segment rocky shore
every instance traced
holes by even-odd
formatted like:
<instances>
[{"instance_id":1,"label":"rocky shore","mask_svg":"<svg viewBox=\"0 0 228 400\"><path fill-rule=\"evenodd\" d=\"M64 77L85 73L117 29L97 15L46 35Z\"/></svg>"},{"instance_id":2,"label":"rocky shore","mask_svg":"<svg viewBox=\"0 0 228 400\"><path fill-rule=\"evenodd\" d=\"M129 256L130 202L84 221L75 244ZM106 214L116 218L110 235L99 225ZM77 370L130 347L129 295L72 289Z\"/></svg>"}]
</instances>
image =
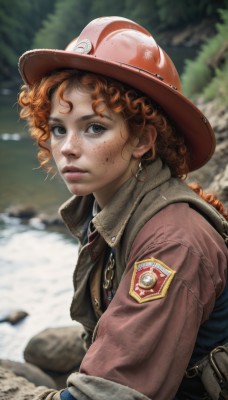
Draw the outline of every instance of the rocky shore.
<instances>
[{"instance_id":1,"label":"rocky shore","mask_svg":"<svg viewBox=\"0 0 228 400\"><path fill-rule=\"evenodd\" d=\"M204 190L209 193L212 193L218 197L224 204L227 209L228 205L228 162L227 164L228 156L228 110L226 106L219 105L216 100L205 104L199 101L197 105L209 120L215 133L217 143L215 153L209 162L203 167L196 171L189 174L187 181L190 182L198 182L202 185Z\"/></svg>"},{"instance_id":2,"label":"rocky shore","mask_svg":"<svg viewBox=\"0 0 228 400\"><path fill-rule=\"evenodd\" d=\"M0 360L0 400L31 400L36 387L45 387L59 390L66 387L66 381L70 373L78 371L82 359L85 353L83 335L84 337L84 330L78 323L77 326L54 328L45 329L33 337L28 343L24 351L24 363L17 362L9 360Z\"/></svg>"}]
</instances>

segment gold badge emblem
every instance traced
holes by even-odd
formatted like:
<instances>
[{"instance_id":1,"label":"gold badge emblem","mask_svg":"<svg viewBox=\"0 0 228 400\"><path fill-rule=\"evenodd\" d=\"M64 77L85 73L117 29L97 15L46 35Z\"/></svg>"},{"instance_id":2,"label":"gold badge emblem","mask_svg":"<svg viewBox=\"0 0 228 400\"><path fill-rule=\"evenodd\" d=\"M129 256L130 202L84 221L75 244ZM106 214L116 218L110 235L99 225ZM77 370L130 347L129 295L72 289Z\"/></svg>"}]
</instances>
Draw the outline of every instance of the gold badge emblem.
<instances>
[{"instance_id":1,"label":"gold badge emblem","mask_svg":"<svg viewBox=\"0 0 228 400\"><path fill-rule=\"evenodd\" d=\"M139 303L147 302L153 300L165 297L172 280L176 272L166 265L161 261L153 258L149 259L143 260L135 263L131 283L129 294Z\"/></svg>"}]
</instances>

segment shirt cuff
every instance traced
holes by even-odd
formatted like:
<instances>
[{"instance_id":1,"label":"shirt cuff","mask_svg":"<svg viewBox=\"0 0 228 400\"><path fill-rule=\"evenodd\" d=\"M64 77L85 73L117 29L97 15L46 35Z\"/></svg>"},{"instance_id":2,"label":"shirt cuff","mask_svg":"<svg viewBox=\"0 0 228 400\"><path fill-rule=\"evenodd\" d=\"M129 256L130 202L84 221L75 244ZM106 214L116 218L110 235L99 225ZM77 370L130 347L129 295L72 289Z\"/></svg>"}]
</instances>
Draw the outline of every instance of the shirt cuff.
<instances>
[{"instance_id":1,"label":"shirt cuff","mask_svg":"<svg viewBox=\"0 0 228 400\"><path fill-rule=\"evenodd\" d=\"M69 393L68 389L63 390L60 394L60 399L63 400L77 400L76 398L72 396L70 392Z\"/></svg>"}]
</instances>

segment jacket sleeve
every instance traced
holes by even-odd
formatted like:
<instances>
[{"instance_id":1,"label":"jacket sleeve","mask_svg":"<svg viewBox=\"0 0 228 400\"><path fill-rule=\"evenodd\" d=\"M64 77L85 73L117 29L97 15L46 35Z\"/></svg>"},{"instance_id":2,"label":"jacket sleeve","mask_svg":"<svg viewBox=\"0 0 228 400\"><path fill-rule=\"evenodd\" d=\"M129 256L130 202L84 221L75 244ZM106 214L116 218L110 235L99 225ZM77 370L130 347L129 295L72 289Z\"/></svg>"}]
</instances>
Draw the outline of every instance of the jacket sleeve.
<instances>
[{"instance_id":1,"label":"jacket sleeve","mask_svg":"<svg viewBox=\"0 0 228 400\"><path fill-rule=\"evenodd\" d=\"M125 385L122 385L116 382L94 376L89 376L85 374L77 373L71 375L68 379L68 390L73 396L79 400L115 400L119 399L124 400L150 400L147 396Z\"/></svg>"},{"instance_id":2,"label":"jacket sleeve","mask_svg":"<svg viewBox=\"0 0 228 400\"><path fill-rule=\"evenodd\" d=\"M136 239L126 266L126 270L116 293L109 307L100 319L95 340L82 361L80 372L90 377L90 382L97 377L107 380L106 398L109 398L109 382L117 383L131 388L153 400L160 400L173 399L179 387L193 350L200 324L207 319L214 306L215 300L225 285L225 268L227 260L222 250L223 242L217 233L209 234L203 230L196 235L186 233L185 229L179 232L175 232L175 227L160 223L156 226L155 218L152 222L147 223ZM149 301L139 302L129 294L132 282L135 263L154 258L175 271L175 275L163 297L155 297ZM74 378L70 377L69 384L74 385Z\"/></svg>"},{"instance_id":3,"label":"jacket sleeve","mask_svg":"<svg viewBox=\"0 0 228 400\"><path fill-rule=\"evenodd\" d=\"M190 232L190 228L185 226L180 230L169 222L166 213L160 212L158 218L154 218L146 224L137 236L127 261L125 272L115 295L111 303L100 319L95 340L86 354L81 364L80 373L75 373L70 375L67 382L69 392L78 400L149 400L170 400L174 398L192 353L200 324L208 318L214 306L216 297L220 294L225 285L227 260L222 239L208 224L200 228L197 223L197 232ZM134 276L135 266L145 260L155 259L175 272L162 297L156 296L152 297L147 301L139 302L130 293ZM59 397L43 397L39 400L59 400Z\"/></svg>"},{"instance_id":4,"label":"jacket sleeve","mask_svg":"<svg viewBox=\"0 0 228 400\"><path fill-rule=\"evenodd\" d=\"M72 373L68 379L68 388L64 390L60 391L49 389L42 387L38 387L34 389L32 399L35 400L108 400L115 400L119 399L124 400L150 400L148 397L142 394L131 388L108 380L93 376L91 377L84 374L76 373Z\"/></svg>"},{"instance_id":5,"label":"jacket sleeve","mask_svg":"<svg viewBox=\"0 0 228 400\"><path fill-rule=\"evenodd\" d=\"M41 387L37 387L34 391L32 399L35 400L61 400L61 396L60 398L61 391L57 391L53 389L49 389L44 387L39 386Z\"/></svg>"}]
</instances>

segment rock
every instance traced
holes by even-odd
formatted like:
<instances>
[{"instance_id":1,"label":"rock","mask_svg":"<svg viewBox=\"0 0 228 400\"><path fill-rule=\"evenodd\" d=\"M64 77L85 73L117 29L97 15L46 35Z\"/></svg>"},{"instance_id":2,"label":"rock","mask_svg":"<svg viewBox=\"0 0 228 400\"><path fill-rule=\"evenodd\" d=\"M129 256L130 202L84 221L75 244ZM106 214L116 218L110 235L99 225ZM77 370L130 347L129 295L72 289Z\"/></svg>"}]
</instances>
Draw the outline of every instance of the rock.
<instances>
[{"instance_id":1,"label":"rock","mask_svg":"<svg viewBox=\"0 0 228 400\"><path fill-rule=\"evenodd\" d=\"M23 207L16 205L6 208L5 212L8 217L13 218L19 219L23 224L27 224L35 229L42 230L46 229L58 231L66 231L67 229L63 221L60 216L56 215L48 215L44 213L39 213L35 207L31 206L27 206Z\"/></svg>"},{"instance_id":2,"label":"rock","mask_svg":"<svg viewBox=\"0 0 228 400\"><path fill-rule=\"evenodd\" d=\"M8 216L27 220L34 217L37 213L37 210L32 206L21 207L19 206L16 206L9 208L7 211Z\"/></svg>"},{"instance_id":3,"label":"rock","mask_svg":"<svg viewBox=\"0 0 228 400\"><path fill-rule=\"evenodd\" d=\"M50 216L43 213L41 213L29 219L28 222L29 225L36 229L42 230L44 229L55 228L57 231L58 229L59 228L64 228L66 229L65 225L60 217L56 216Z\"/></svg>"},{"instance_id":4,"label":"rock","mask_svg":"<svg viewBox=\"0 0 228 400\"><path fill-rule=\"evenodd\" d=\"M47 227L65 227L65 225L60 217L55 215L56 216L49 216L45 214L39 214L38 217L43 224Z\"/></svg>"},{"instance_id":5,"label":"rock","mask_svg":"<svg viewBox=\"0 0 228 400\"><path fill-rule=\"evenodd\" d=\"M22 377L16 376L13 372L2 367L0 367L0 400L34 400L34 394L38 395L38 394L43 392L45 388L43 387L36 388L34 384Z\"/></svg>"},{"instance_id":6,"label":"rock","mask_svg":"<svg viewBox=\"0 0 228 400\"><path fill-rule=\"evenodd\" d=\"M29 381L33 383L37 386L45 386L49 388L56 388L56 385L53 379L52 379L45 373L39 368L29 363L22 363L9 360L0 360L0 366L12 371L15 375L20 376L25 378Z\"/></svg>"},{"instance_id":7,"label":"rock","mask_svg":"<svg viewBox=\"0 0 228 400\"><path fill-rule=\"evenodd\" d=\"M35 365L44 370L55 372L65 373L74 369L80 364L85 353L84 346L84 342L82 338L84 331L81 325L76 326L55 328L48 328L39 333L32 338L27 345L24 351L24 357L26 361Z\"/></svg>"},{"instance_id":8,"label":"rock","mask_svg":"<svg viewBox=\"0 0 228 400\"><path fill-rule=\"evenodd\" d=\"M0 323L4 322L8 322L14 325L18 323L22 320L29 315L27 312L20 310L16 310L18 311L11 311L8 315L2 316L0 318Z\"/></svg>"},{"instance_id":9,"label":"rock","mask_svg":"<svg viewBox=\"0 0 228 400\"><path fill-rule=\"evenodd\" d=\"M73 373L78 372L79 370L79 365L78 367L74 368L66 373L59 373L51 371L46 371L46 372L55 383L57 390L65 389L67 385L67 380L70 374Z\"/></svg>"},{"instance_id":10,"label":"rock","mask_svg":"<svg viewBox=\"0 0 228 400\"><path fill-rule=\"evenodd\" d=\"M63 221L60 217L56 216L53 217L48 220L48 224L46 225L53 227L65 227L65 225Z\"/></svg>"},{"instance_id":11,"label":"rock","mask_svg":"<svg viewBox=\"0 0 228 400\"><path fill-rule=\"evenodd\" d=\"M228 196L228 164L225 169L221 172L216 175L213 181L209 187L208 190L218 195L219 199L226 205L228 204L228 200L227 202Z\"/></svg>"},{"instance_id":12,"label":"rock","mask_svg":"<svg viewBox=\"0 0 228 400\"><path fill-rule=\"evenodd\" d=\"M198 170L189 174L187 181L190 182L197 182L201 184L205 192L212 193L220 199L224 203L225 207L228 207L228 169L227 165L228 153L228 110L226 106L218 105L217 101L213 101L206 103L199 101L197 105L209 120L212 127L214 129L217 143L215 153L207 164Z\"/></svg>"},{"instance_id":13,"label":"rock","mask_svg":"<svg viewBox=\"0 0 228 400\"><path fill-rule=\"evenodd\" d=\"M43 230L46 228L46 225L41 221L39 217L34 217L30 219L29 218L28 224L32 227L36 229Z\"/></svg>"}]
</instances>

